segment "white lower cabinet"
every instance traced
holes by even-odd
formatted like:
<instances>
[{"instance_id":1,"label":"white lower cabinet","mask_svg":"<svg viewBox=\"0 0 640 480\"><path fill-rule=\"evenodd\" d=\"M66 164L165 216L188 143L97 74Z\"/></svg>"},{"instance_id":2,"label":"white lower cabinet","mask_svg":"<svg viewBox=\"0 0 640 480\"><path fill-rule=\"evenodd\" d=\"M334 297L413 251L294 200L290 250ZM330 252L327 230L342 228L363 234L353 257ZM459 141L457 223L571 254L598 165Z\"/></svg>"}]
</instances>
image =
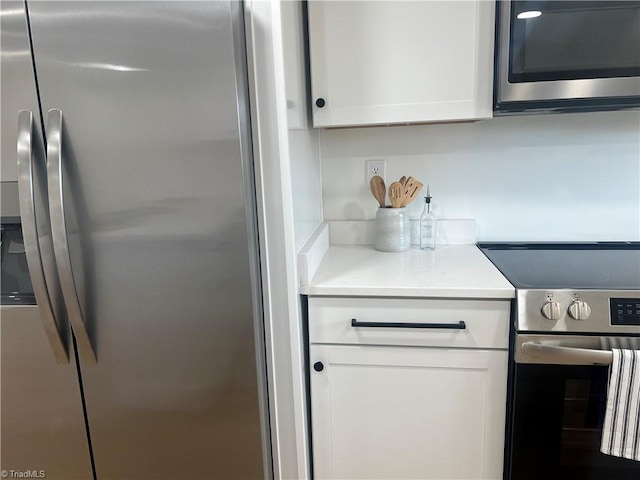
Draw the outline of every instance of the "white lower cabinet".
<instances>
[{"instance_id":1,"label":"white lower cabinet","mask_svg":"<svg viewBox=\"0 0 640 480\"><path fill-rule=\"evenodd\" d=\"M502 479L507 371L507 355L506 344L494 349L453 348L395 345L317 344L310 336L312 432L314 472L316 479ZM451 330L433 329L430 334L451 335ZM314 322L313 297L310 301L310 323ZM389 330L391 335L398 328L374 328L378 330ZM504 307L507 313L509 303L505 302ZM403 300L408 303L422 300Z\"/></svg>"}]
</instances>

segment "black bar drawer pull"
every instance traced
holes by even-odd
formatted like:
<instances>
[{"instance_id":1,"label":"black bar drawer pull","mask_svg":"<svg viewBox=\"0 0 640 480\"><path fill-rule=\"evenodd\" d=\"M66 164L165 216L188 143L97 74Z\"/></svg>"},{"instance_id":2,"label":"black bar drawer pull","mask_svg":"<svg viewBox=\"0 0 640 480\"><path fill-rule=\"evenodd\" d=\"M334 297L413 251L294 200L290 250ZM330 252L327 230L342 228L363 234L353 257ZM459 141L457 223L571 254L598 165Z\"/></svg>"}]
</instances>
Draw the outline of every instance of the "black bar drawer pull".
<instances>
[{"instance_id":1,"label":"black bar drawer pull","mask_svg":"<svg viewBox=\"0 0 640 480\"><path fill-rule=\"evenodd\" d=\"M466 329L466 325L464 321L460 321L457 323L412 323L390 322L360 322L355 319L351 319L351 327L367 327L390 328L412 328L435 329L451 329L462 330Z\"/></svg>"}]
</instances>

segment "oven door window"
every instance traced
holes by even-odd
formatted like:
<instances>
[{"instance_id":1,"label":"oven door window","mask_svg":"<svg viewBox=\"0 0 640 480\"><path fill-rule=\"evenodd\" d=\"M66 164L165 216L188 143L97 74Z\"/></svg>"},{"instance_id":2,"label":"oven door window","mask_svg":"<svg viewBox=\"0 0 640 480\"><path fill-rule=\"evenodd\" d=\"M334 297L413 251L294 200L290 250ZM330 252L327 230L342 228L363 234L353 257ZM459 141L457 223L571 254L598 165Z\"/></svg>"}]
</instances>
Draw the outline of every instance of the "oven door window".
<instances>
[{"instance_id":1,"label":"oven door window","mask_svg":"<svg viewBox=\"0 0 640 480\"><path fill-rule=\"evenodd\" d=\"M600 453L601 432L606 404L608 377L608 367L594 366L569 366L518 364L516 368L510 466L512 480L565 480L570 479L593 480L640 480L640 463L606 455Z\"/></svg>"},{"instance_id":2,"label":"oven door window","mask_svg":"<svg viewBox=\"0 0 640 480\"><path fill-rule=\"evenodd\" d=\"M640 1L512 1L510 24L510 38L509 79L510 83L601 78L628 77L640 75Z\"/></svg>"}]
</instances>

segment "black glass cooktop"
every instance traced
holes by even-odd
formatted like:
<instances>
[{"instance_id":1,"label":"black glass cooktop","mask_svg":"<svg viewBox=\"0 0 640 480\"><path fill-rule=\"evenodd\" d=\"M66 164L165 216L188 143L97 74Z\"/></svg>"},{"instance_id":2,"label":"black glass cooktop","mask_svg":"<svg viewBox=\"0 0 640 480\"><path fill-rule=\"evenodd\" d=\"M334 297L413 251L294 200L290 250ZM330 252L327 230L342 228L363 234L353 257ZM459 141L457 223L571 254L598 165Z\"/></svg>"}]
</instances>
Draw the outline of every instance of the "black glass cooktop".
<instances>
[{"instance_id":1,"label":"black glass cooktop","mask_svg":"<svg viewBox=\"0 0 640 480\"><path fill-rule=\"evenodd\" d=\"M529 289L587 289L610 290L640 290L640 242L600 242L598 243L478 243L478 247L516 288Z\"/></svg>"}]
</instances>

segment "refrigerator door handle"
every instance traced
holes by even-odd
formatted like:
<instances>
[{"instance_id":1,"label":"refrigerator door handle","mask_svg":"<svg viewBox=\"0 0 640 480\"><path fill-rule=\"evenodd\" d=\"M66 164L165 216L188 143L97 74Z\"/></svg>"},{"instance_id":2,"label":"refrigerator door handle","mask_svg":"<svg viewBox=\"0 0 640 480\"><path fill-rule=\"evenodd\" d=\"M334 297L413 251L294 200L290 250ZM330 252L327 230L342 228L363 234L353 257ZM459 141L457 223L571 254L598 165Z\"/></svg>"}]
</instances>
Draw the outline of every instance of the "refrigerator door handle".
<instances>
[{"instance_id":1,"label":"refrigerator door handle","mask_svg":"<svg viewBox=\"0 0 640 480\"><path fill-rule=\"evenodd\" d=\"M46 281L42 260L42 252L40 248L36 218L36 209L34 189L33 166L35 153L33 143L33 139L36 134L33 123L33 113L28 110L20 110L18 117L17 159L19 202L23 238L29 273L35 297L43 324L45 332L57 363L61 365L69 364L68 352L57 322Z\"/></svg>"},{"instance_id":2,"label":"refrigerator door handle","mask_svg":"<svg viewBox=\"0 0 640 480\"><path fill-rule=\"evenodd\" d=\"M48 111L47 128L48 141L47 148L47 175L49 199L49 206L54 250L65 307L76 339L80 356L86 364L93 365L97 364L95 353L90 340L84 316L80 304L71 265L65 219L63 191L62 160L62 111L58 109L52 109Z\"/></svg>"}]
</instances>

